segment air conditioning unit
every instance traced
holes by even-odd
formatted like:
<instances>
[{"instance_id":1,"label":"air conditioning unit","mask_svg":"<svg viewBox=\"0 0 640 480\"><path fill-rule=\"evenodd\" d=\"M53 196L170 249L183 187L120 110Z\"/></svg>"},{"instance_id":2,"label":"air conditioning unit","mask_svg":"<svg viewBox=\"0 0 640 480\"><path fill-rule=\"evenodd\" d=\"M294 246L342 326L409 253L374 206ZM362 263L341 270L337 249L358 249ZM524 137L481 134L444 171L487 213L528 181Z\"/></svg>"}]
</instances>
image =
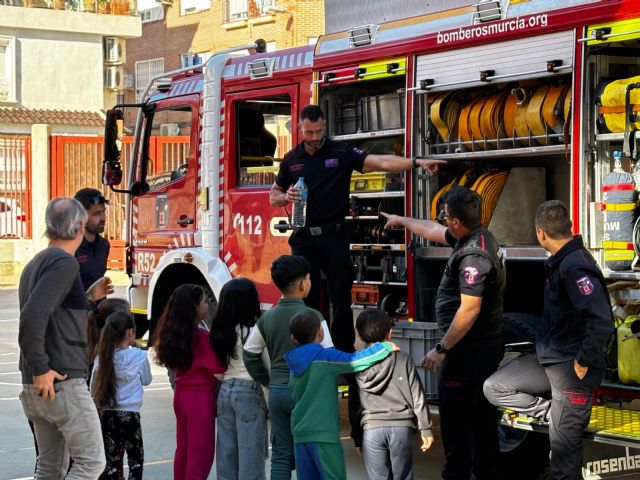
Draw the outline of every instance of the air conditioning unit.
<instances>
[{"instance_id":1,"label":"air conditioning unit","mask_svg":"<svg viewBox=\"0 0 640 480\"><path fill-rule=\"evenodd\" d=\"M122 67L116 66L109 66L105 68L105 77L104 81L105 89L110 90L118 91L123 89L124 75L122 71Z\"/></svg>"},{"instance_id":2,"label":"air conditioning unit","mask_svg":"<svg viewBox=\"0 0 640 480\"><path fill-rule=\"evenodd\" d=\"M105 37L104 44L104 59L105 63L114 64L118 64L125 63L125 42L122 38L109 36Z\"/></svg>"},{"instance_id":3,"label":"air conditioning unit","mask_svg":"<svg viewBox=\"0 0 640 480\"><path fill-rule=\"evenodd\" d=\"M173 0L156 0L156 4L157 3L161 5L164 5L171 6L173 2Z\"/></svg>"},{"instance_id":4,"label":"air conditioning unit","mask_svg":"<svg viewBox=\"0 0 640 480\"><path fill-rule=\"evenodd\" d=\"M135 76L132 74L125 74L124 77L123 88L126 90L133 90L135 87Z\"/></svg>"},{"instance_id":5,"label":"air conditioning unit","mask_svg":"<svg viewBox=\"0 0 640 480\"><path fill-rule=\"evenodd\" d=\"M180 131L179 125L176 123L169 123L165 124L161 124L160 127L160 135L163 136L175 136L179 135Z\"/></svg>"}]
</instances>

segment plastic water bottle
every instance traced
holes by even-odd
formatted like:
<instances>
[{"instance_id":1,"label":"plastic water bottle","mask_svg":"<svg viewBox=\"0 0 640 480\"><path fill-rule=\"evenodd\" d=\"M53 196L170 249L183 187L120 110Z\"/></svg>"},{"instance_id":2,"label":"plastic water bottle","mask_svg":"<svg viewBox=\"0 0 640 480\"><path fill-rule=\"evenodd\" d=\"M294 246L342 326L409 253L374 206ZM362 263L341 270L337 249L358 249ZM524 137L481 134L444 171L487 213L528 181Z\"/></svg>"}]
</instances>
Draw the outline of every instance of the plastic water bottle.
<instances>
[{"instance_id":1,"label":"plastic water bottle","mask_svg":"<svg viewBox=\"0 0 640 480\"><path fill-rule=\"evenodd\" d=\"M301 200L293 205L292 222L293 226L297 228L304 227L306 222L306 210L308 189L303 177L300 177L294 186L300 193Z\"/></svg>"}]
</instances>

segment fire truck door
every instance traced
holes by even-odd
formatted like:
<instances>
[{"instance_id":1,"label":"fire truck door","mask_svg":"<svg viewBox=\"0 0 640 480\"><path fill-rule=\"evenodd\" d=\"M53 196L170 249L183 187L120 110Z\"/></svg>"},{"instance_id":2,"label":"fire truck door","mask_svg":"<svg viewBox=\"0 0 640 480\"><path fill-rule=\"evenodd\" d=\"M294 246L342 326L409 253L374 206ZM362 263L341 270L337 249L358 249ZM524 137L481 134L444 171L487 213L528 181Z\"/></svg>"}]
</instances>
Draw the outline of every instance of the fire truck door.
<instances>
[{"instance_id":1,"label":"fire truck door","mask_svg":"<svg viewBox=\"0 0 640 480\"><path fill-rule=\"evenodd\" d=\"M295 144L297 136L298 85L257 90L227 95L225 102L225 154L224 185L223 256L233 275L247 276L257 283L263 303L275 303L279 295L271 281L269 268L272 261L279 255L290 253L288 242L290 231L281 232L275 227L279 223L288 223L288 213L284 207L272 207L269 202L269 192L274 182L283 157Z\"/></svg>"},{"instance_id":2,"label":"fire truck door","mask_svg":"<svg viewBox=\"0 0 640 480\"><path fill-rule=\"evenodd\" d=\"M192 128L198 121L197 103L194 97L193 102L186 98L165 100L153 111L146 113L143 131L147 140L140 150L136 172L137 180L147 189L146 193L133 198L131 234L131 239L134 250L134 273L151 274L164 250L192 246L195 242L195 211L198 168L196 160L198 128Z\"/></svg>"}]
</instances>

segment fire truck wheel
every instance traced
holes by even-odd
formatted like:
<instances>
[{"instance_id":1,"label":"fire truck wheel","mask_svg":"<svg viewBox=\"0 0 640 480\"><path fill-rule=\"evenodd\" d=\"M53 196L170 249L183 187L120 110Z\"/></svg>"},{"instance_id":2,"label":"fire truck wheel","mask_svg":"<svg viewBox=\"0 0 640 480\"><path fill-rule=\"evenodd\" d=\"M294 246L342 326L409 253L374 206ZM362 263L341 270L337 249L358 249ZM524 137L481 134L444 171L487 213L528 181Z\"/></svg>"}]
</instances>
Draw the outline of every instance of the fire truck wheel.
<instances>
[{"instance_id":1,"label":"fire truck wheel","mask_svg":"<svg viewBox=\"0 0 640 480\"><path fill-rule=\"evenodd\" d=\"M209 329L211 328L213 317L213 315L217 305L217 301L215 296L211 288L207 285L202 285L205 295L208 301L209 307L207 316L205 320Z\"/></svg>"},{"instance_id":2,"label":"fire truck wheel","mask_svg":"<svg viewBox=\"0 0 640 480\"><path fill-rule=\"evenodd\" d=\"M537 324L541 321L540 317L531 314L515 312L506 312L503 316L503 338L505 344L525 342L530 342L535 344Z\"/></svg>"}]
</instances>

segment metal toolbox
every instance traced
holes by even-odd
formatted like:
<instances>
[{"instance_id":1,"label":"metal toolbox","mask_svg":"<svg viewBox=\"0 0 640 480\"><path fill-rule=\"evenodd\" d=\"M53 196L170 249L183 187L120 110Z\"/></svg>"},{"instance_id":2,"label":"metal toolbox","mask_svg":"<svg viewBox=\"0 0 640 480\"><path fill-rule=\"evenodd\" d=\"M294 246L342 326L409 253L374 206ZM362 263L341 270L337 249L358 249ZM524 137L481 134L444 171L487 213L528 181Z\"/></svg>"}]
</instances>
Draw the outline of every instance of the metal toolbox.
<instances>
[{"instance_id":1,"label":"metal toolbox","mask_svg":"<svg viewBox=\"0 0 640 480\"><path fill-rule=\"evenodd\" d=\"M352 303L358 305L364 305L377 306L380 301L380 291L378 285L371 285L355 284L352 286L351 293Z\"/></svg>"},{"instance_id":2,"label":"metal toolbox","mask_svg":"<svg viewBox=\"0 0 640 480\"><path fill-rule=\"evenodd\" d=\"M361 99L362 109L362 131L371 131L393 129L404 127L405 115L405 95L403 91L402 93L394 93L365 97Z\"/></svg>"},{"instance_id":3,"label":"metal toolbox","mask_svg":"<svg viewBox=\"0 0 640 480\"><path fill-rule=\"evenodd\" d=\"M361 122L361 104L357 102L355 103L343 103L338 105L336 111L336 135L354 134L360 130Z\"/></svg>"}]
</instances>

